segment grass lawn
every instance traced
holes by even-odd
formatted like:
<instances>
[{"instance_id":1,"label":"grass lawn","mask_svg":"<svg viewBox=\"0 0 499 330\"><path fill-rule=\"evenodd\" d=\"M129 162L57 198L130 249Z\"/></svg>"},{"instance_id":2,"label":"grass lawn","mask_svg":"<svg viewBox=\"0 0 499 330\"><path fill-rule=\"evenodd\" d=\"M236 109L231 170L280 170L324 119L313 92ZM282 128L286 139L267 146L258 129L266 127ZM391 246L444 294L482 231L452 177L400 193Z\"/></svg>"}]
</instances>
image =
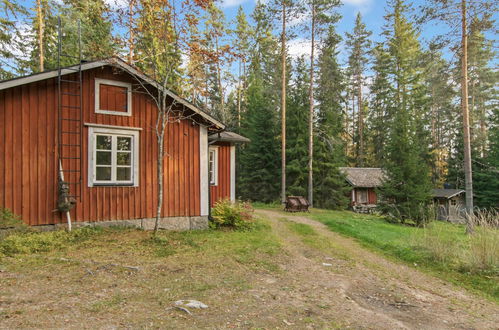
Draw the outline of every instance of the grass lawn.
<instances>
[{"instance_id":1,"label":"grass lawn","mask_svg":"<svg viewBox=\"0 0 499 330\"><path fill-rule=\"evenodd\" d=\"M99 327L108 324L126 324L130 327L164 328L166 319L170 327L181 326L185 313L167 309L175 302L182 299L197 299L209 305L221 305L220 301L229 301L243 291L249 290L254 282L254 274L272 274L280 271L278 266L282 253L281 243L272 232L266 220L260 218L255 229L250 231L230 231L214 230L179 232L160 231L154 239L151 232L124 228L81 228L71 231L14 233L0 240L0 323L8 321L4 327L23 328L65 327L65 323L89 322ZM67 309L70 304L72 318L66 321Z\"/></svg>"},{"instance_id":2,"label":"grass lawn","mask_svg":"<svg viewBox=\"0 0 499 330\"><path fill-rule=\"evenodd\" d=\"M323 223L330 229L343 235L355 238L365 246L407 263L412 266L425 270L441 278L481 294L495 301L499 301L499 273L498 262L499 234L497 230L488 232L485 240L479 235L470 238L465 232L465 226L437 221L431 223L428 228L418 228L413 226L390 223L379 216L359 214L348 211L335 211L314 209L309 213L298 213ZM489 267L481 268L474 262L478 258L488 258ZM295 230L306 230L300 227Z\"/></svg>"}]
</instances>

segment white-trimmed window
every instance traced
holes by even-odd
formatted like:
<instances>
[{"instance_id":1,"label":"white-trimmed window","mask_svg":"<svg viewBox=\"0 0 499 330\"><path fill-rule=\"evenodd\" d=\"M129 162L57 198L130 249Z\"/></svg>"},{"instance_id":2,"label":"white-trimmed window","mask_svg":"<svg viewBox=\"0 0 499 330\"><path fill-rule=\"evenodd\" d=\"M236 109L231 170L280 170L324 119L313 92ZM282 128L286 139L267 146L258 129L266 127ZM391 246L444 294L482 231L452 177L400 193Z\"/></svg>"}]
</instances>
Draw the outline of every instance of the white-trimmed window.
<instances>
[{"instance_id":1,"label":"white-trimmed window","mask_svg":"<svg viewBox=\"0 0 499 330\"><path fill-rule=\"evenodd\" d=\"M95 78L95 113L125 116L132 116L132 85L126 82Z\"/></svg>"},{"instance_id":2,"label":"white-trimmed window","mask_svg":"<svg viewBox=\"0 0 499 330\"><path fill-rule=\"evenodd\" d=\"M139 156L139 132L134 130L103 128L104 127L89 127L89 178L88 182L89 186L112 185L138 186L138 182L139 164L138 160Z\"/></svg>"},{"instance_id":3,"label":"white-trimmed window","mask_svg":"<svg viewBox=\"0 0 499 330\"><path fill-rule=\"evenodd\" d=\"M215 185L215 187L218 183L218 148L216 147L210 147L209 150L209 179L210 185Z\"/></svg>"}]
</instances>

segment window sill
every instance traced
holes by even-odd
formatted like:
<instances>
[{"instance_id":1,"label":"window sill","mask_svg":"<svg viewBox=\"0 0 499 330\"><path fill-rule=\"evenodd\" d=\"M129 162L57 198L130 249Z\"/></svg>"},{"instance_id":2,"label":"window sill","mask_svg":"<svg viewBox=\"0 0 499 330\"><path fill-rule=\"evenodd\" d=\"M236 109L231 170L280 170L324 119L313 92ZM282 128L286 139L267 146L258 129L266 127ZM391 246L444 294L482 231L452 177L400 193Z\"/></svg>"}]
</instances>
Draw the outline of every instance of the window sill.
<instances>
[{"instance_id":1,"label":"window sill","mask_svg":"<svg viewBox=\"0 0 499 330\"><path fill-rule=\"evenodd\" d=\"M89 187L139 187L131 183L94 183Z\"/></svg>"}]
</instances>

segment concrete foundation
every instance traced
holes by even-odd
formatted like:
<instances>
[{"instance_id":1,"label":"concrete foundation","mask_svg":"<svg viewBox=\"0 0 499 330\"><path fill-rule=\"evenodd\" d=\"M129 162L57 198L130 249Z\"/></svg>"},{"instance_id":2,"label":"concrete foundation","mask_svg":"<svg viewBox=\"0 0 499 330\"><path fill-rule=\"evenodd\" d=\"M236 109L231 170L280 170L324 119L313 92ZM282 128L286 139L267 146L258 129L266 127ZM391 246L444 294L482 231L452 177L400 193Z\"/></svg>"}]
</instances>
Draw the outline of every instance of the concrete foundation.
<instances>
[{"instance_id":1,"label":"concrete foundation","mask_svg":"<svg viewBox=\"0 0 499 330\"><path fill-rule=\"evenodd\" d=\"M199 230L208 229L208 216L195 216L193 217L168 217L160 219L158 225L159 229L176 231ZM133 227L145 230L154 230L155 220L154 218L146 218L144 219L117 220L90 222L73 222L71 227L75 228L93 226L112 227L110 226ZM68 224L64 223L51 225L33 226L34 228L42 230L52 230L66 228Z\"/></svg>"}]
</instances>

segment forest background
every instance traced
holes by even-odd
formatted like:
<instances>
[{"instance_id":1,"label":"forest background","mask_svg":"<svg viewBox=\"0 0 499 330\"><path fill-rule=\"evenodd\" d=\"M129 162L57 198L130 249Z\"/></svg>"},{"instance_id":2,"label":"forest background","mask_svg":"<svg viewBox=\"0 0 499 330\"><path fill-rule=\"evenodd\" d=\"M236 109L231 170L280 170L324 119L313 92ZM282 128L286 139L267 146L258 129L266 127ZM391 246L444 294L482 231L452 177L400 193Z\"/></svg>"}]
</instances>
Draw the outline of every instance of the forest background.
<instances>
[{"instance_id":1,"label":"forest background","mask_svg":"<svg viewBox=\"0 0 499 330\"><path fill-rule=\"evenodd\" d=\"M389 178L380 191L386 200L397 201L405 215L412 219L423 217L420 209L431 201L431 187L464 188L462 111L461 106L462 71L460 37L452 23L458 24L462 1L344 0L268 0L261 2L234 0L215 2L204 0L47 0L25 1L1 0L0 5L0 80L57 68L57 17L61 16L67 53L76 53L76 21L81 20L83 56L87 61L118 54L147 73L151 70L150 42L164 42L161 54L168 76L168 87L226 123L229 129L249 137L253 142L238 148L238 197L263 202L278 201L283 187L285 194L309 196L317 207L342 208L347 206L345 180L338 167L383 167ZM499 208L499 123L496 27L497 5L487 0L467 0L466 33L468 40L468 96L475 205L482 208ZM445 15L436 10L441 3L446 3ZM285 140L285 153L280 151Z\"/></svg>"}]
</instances>

